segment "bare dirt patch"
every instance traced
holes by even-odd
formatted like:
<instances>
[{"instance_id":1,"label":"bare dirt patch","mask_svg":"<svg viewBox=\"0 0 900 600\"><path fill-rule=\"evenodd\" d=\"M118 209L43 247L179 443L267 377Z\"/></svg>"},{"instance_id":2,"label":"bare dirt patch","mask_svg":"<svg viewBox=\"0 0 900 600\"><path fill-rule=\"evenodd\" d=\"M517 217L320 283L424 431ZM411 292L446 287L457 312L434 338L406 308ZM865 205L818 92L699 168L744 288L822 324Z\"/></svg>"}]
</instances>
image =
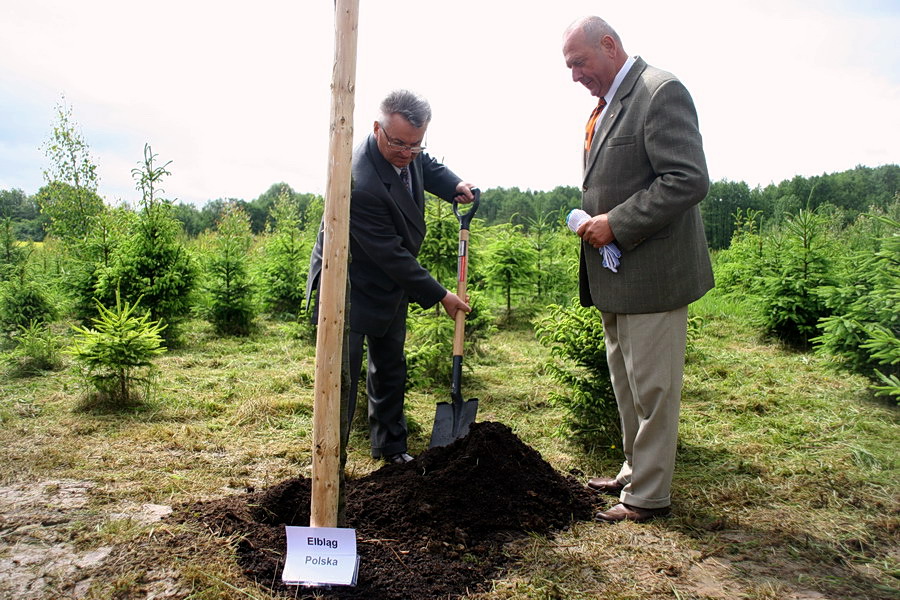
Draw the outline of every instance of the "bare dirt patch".
<instances>
[{"instance_id":1,"label":"bare dirt patch","mask_svg":"<svg viewBox=\"0 0 900 600\"><path fill-rule=\"evenodd\" d=\"M88 508L91 491L96 487L92 482L60 479L0 486L0 597L21 600L44 600L48 598L81 598L87 595L99 573L108 573L117 547L113 545L87 545L79 543L78 536L85 528L96 528L111 520L130 520L139 525L154 522L171 512L171 508L158 505L131 506L120 512L104 516Z\"/></svg>"},{"instance_id":2,"label":"bare dirt patch","mask_svg":"<svg viewBox=\"0 0 900 600\"><path fill-rule=\"evenodd\" d=\"M0 591L11 598L32 599L48 597L48 593L61 587L70 587L75 594L82 593L89 582L78 579L78 572L102 562L109 553L111 548L103 547L79 552L71 541L67 526L89 501L88 492L94 486L90 482L67 480L48 480L35 484L21 484L0 487L0 531L3 535L0 550Z\"/></svg>"},{"instance_id":3,"label":"bare dirt patch","mask_svg":"<svg viewBox=\"0 0 900 600\"><path fill-rule=\"evenodd\" d=\"M591 516L595 497L573 478L558 474L536 451L522 443L507 426L496 423L473 424L470 435L446 447L430 449L410 464L386 466L364 477L347 483L347 526L356 529L361 566L356 588L333 588L320 598L382 600L427 600L457 596L482 589L500 573L508 559L504 544L532 533L548 534ZM299 590L280 584L285 545L284 525L309 526L310 480L293 478L264 491L181 507L172 517L179 521L198 520L224 536L240 536L237 558L247 577L281 594L292 596Z\"/></svg>"}]
</instances>

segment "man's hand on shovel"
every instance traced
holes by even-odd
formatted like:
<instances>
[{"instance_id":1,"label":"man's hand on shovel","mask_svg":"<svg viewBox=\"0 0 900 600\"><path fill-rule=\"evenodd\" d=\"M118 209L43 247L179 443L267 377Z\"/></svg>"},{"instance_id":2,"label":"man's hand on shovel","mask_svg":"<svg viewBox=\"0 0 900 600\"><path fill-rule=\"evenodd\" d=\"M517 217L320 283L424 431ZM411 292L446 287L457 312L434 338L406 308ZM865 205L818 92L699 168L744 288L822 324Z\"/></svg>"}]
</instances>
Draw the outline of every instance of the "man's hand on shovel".
<instances>
[{"instance_id":1,"label":"man's hand on shovel","mask_svg":"<svg viewBox=\"0 0 900 600\"><path fill-rule=\"evenodd\" d=\"M456 194L453 199L458 202L464 204L468 204L472 202L475 197L472 189L477 188L473 184L466 182L459 182L456 187Z\"/></svg>"},{"instance_id":2,"label":"man's hand on shovel","mask_svg":"<svg viewBox=\"0 0 900 600\"><path fill-rule=\"evenodd\" d=\"M467 313L471 312L471 307L456 294L450 291L449 290L441 301L441 303L449 317L452 319L456 318L457 311L462 310Z\"/></svg>"}]
</instances>

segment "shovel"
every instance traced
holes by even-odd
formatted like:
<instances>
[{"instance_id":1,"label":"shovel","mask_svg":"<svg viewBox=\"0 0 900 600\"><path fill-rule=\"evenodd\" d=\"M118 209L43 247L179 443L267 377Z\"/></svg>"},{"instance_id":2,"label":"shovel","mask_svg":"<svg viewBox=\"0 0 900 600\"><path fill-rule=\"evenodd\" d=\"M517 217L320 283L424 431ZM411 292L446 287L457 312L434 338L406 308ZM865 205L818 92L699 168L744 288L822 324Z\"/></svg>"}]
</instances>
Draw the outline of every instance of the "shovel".
<instances>
[{"instance_id":1,"label":"shovel","mask_svg":"<svg viewBox=\"0 0 900 600\"><path fill-rule=\"evenodd\" d=\"M462 360L466 313L460 309L455 316L455 329L453 343L451 394L451 402L437 402L430 447L445 446L467 435L470 425L475 421L478 405L478 399L474 398L464 401L461 394ZM473 188L474 200L469 210L465 214L460 214L457 201L453 200L453 210L460 224L459 238L457 295L465 302L467 293L466 289L469 230L470 223L479 205L480 199L480 190Z\"/></svg>"}]
</instances>

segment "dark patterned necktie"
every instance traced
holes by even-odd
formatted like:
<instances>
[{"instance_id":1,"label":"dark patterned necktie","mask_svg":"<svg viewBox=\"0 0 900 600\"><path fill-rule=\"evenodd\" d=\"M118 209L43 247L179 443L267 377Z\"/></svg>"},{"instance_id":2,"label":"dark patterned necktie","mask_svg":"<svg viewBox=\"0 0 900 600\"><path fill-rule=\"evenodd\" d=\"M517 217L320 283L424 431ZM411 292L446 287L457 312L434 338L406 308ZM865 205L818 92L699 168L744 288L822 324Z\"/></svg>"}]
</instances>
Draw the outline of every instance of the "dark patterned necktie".
<instances>
[{"instance_id":1,"label":"dark patterned necktie","mask_svg":"<svg viewBox=\"0 0 900 600\"><path fill-rule=\"evenodd\" d=\"M585 145L585 152L589 152L594 134L595 133L596 123L603 109L607 105L605 100L602 96L599 100L597 105L592 112L586 126Z\"/></svg>"},{"instance_id":2,"label":"dark patterned necktie","mask_svg":"<svg viewBox=\"0 0 900 600\"><path fill-rule=\"evenodd\" d=\"M402 167L400 170L400 178L410 195L412 195L412 191L410 181L409 171L408 167Z\"/></svg>"}]
</instances>

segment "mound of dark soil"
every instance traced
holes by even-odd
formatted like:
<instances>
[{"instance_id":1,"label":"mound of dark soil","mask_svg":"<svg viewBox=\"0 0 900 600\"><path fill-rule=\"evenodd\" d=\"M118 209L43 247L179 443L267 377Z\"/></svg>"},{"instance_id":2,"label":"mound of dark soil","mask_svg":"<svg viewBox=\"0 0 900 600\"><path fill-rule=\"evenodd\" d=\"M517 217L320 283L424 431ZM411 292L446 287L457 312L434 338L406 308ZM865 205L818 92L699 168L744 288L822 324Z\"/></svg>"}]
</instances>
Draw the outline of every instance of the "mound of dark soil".
<instances>
[{"instance_id":1,"label":"mound of dark soil","mask_svg":"<svg viewBox=\"0 0 900 600\"><path fill-rule=\"evenodd\" d=\"M502 544L532 532L544 534L567 527L573 520L587 520L592 514L594 496L570 476L562 476L501 423L474 423L468 436L445 447L430 449L406 465L387 465L369 475L346 483L346 526L355 529L360 560L358 586L318 590L321 599L409 600L447 598L484 588L501 571L506 560ZM309 597L311 590L281 585L281 573L286 545L284 525L309 526L311 480L291 478L267 490L182 507L171 517L180 521L199 520L223 536L239 535L238 560L248 578L293 597Z\"/></svg>"}]
</instances>

